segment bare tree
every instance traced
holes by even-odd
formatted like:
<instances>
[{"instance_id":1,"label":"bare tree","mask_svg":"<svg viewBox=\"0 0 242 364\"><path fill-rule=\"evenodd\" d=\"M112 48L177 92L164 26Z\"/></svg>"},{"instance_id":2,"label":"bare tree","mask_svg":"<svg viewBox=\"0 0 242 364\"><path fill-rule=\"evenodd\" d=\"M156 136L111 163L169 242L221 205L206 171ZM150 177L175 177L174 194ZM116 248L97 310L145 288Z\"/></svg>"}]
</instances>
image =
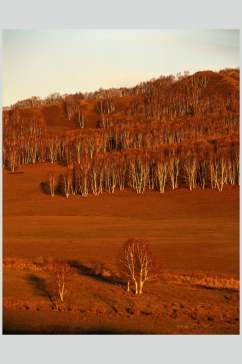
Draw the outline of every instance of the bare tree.
<instances>
[{"instance_id":1,"label":"bare tree","mask_svg":"<svg viewBox=\"0 0 242 364\"><path fill-rule=\"evenodd\" d=\"M211 186L212 188L216 188L221 192L223 189L224 184L227 182L228 170L226 167L226 160L224 156L225 155L219 154L221 155L216 155L209 161L210 165L210 174Z\"/></svg>"},{"instance_id":2,"label":"bare tree","mask_svg":"<svg viewBox=\"0 0 242 364\"><path fill-rule=\"evenodd\" d=\"M90 180L91 190L93 194L97 196L103 192L103 186L104 170L103 165L104 167L104 160L102 156L97 156L96 158L92 160L92 164L90 170Z\"/></svg>"},{"instance_id":3,"label":"bare tree","mask_svg":"<svg viewBox=\"0 0 242 364\"><path fill-rule=\"evenodd\" d=\"M49 172L48 178L50 190L51 195L53 198L55 194L56 184L57 180L55 172L51 171L52 172Z\"/></svg>"},{"instance_id":4,"label":"bare tree","mask_svg":"<svg viewBox=\"0 0 242 364\"><path fill-rule=\"evenodd\" d=\"M164 193L165 189L166 182L167 176L167 162L163 154L160 152L161 153L157 153L155 167L155 174L157 182L158 189L160 193Z\"/></svg>"},{"instance_id":5,"label":"bare tree","mask_svg":"<svg viewBox=\"0 0 242 364\"><path fill-rule=\"evenodd\" d=\"M76 188L78 192L79 193L84 197L86 197L88 195L89 191L89 178L91 162L90 161L88 158L82 158L81 163L77 166L76 166L74 175Z\"/></svg>"},{"instance_id":6,"label":"bare tree","mask_svg":"<svg viewBox=\"0 0 242 364\"><path fill-rule=\"evenodd\" d=\"M78 110L77 115L78 121L80 128L84 128L85 124L85 117L83 111L81 110L79 106L78 105Z\"/></svg>"},{"instance_id":7,"label":"bare tree","mask_svg":"<svg viewBox=\"0 0 242 364\"><path fill-rule=\"evenodd\" d=\"M179 165L180 161L178 156L171 156L168 161L168 174L170 181L172 190L178 188L178 183L179 169Z\"/></svg>"},{"instance_id":8,"label":"bare tree","mask_svg":"<svg viewBox=\"0 0 242 364\"><path fill-rule=\"evenodd\" d=\"M148 155L135 150L133 153L130 153L129 162L129 183L131 187L135 189L138 194L142 193L145 191L146 185L148 181L149 171L149 162Z\"/></svg>"},{"instance_id":9,"label":"bare tree","mask_svg":"<svg viewBox=\"0 0 242 364\"><path fill-rule=\"evenodd\" d=\"M9 167L10 171L14 173L18 164L18 152L17 147L16 145L12 145L9 149Z\"/></svg>"},{"instance_id":10,"label":"bare tree","mask_svg":"<svg viewBox=\"0 0 242 364\"><path fill-rule=\"evenodd\" d=\"M73 273L73 269L72 268L67 262L63 261L59 260L61 261L56 261L53 266L53 272L55 276L56 285L58 297L62 304L64 301L65 293L66 289L66 285L68 277Z\"/></svg>"},{"instance_id":11,"label":"bare tree","mask_svg":"<svg viewBox=\"0 0 242 364\"><path fill-rule=\"evenodd\" d=\"M73 169L70 167L68 167L66 172L63 176L64 192L67 199L72 191L73 192L72 186L73 182Z\"/></svg>"},{"instance_id":12,"label":"bare tree","mask_svg":"<svg viewBox=\"0 0 242 364\"><path fill-rule=\"evenodd\" d=\"M197 170L197 160L195 155L189 152L184 156L183 165L186 180L190 191L196 188Z\"/></svg>"},{"instance_id":13,"label":"bare tree","mask_svg":"<svg viewBox=\"0 0 242 364\"><path fill-rule=\"evenodd\" d=\"M151 252L150 245L148 242L142 239L128 239L124 244L121 251L120 262L122 275L123 275L127 282L127 291L129 292L133 283L135 290L135 294L141 294L143 291L143 287L145 282L155 279L157 275L157 270L155 267Z\"/></svg>"}]
</instances>

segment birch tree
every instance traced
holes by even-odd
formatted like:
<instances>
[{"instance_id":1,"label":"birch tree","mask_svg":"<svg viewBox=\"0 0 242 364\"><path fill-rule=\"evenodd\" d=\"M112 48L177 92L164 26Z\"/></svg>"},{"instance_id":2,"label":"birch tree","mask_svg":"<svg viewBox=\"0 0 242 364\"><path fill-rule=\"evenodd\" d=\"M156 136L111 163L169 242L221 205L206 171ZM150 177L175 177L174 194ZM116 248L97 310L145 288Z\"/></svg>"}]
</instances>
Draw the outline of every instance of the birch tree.
<instances>
[{"instance_id":1,"label":"birch tree","mask_svg":"<svg viewBox=\"0 0 242 364\"><path fill-rule=\"evenodd\" d=\"M58 297L62 304L63 302L64 304L65 295L66 291L66 287L69 276L73 273L73 270L67 262L63 261L60 260L55 262L52 268L52 272L53 272L55 276L57 295Z\"/></svg>"},{"instance_id":2,"label":"birch tree","mask_svg":"<svg viewBox=\"0 0 242 364\"><path fill-rule=\"evenodd\" d=\"M147 241L140 239L128 239L124 244L121 251L120 261L121 267L121 271L127 283L127 292L131 291L133 286L135 294L142 294L145 282L153 280L157 277L158 270L155 267L151 252L150 245Z\"/></svg>"}]
</instances>

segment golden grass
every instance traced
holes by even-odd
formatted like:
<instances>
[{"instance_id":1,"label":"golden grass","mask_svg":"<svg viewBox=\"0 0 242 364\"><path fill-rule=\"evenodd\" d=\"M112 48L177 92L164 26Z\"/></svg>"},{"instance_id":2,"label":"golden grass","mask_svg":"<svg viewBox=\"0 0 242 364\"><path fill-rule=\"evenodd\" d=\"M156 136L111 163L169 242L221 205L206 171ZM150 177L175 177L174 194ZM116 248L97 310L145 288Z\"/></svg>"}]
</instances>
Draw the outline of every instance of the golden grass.
<instances>
[{"instance_id":1,"label":"golden grass","mask_svg":"<svg viewBox=\"0 0 242 364\"><path fill-rule=\"evenodd\" d=\"M166 272L160 274L160 278L163 282L179 284L185 284L207 288L212 289L221 289L240 290L240 280L232 276L221 274L218 275L206 272L195 272L183 274L181 273L174 273ZM3 267L18 270L25 270L35 272L50 272L54 269L55 259L52 257L43 258L45 257L39 257L32 261L26 259L14 258L5 258L3 261Z\"/></svg>"},{"instance_id":2,"label":"golden grass","mask_svg":"<svg viewBox=\"0 0 242 364\"><path fill-rule=\"evenodd\" d=\"M212 275L211 273L203 272L198 272L185 274L169 273L165 273L161 275L162 280L179 284L187 284L213 289L226 289L239 290L240 286L240 280L233 277L224 275Z\"/></svg>"},{"instance_id":3,"label":"golden grass","mask_svg":"<svg viewBox=\"0 0 242 364\"><path fill-rule=\"evenodd\" d=\"M50 257L45 258L41 257L39 257L33 261L27 260L28 259L14 258L7 258L3 260L3 267L5 268L9 268L17 270L24 270L34 272L38 272L51 271L54 269L54 265L56 261L54 258Z\"/></svg>"}]
</instances>

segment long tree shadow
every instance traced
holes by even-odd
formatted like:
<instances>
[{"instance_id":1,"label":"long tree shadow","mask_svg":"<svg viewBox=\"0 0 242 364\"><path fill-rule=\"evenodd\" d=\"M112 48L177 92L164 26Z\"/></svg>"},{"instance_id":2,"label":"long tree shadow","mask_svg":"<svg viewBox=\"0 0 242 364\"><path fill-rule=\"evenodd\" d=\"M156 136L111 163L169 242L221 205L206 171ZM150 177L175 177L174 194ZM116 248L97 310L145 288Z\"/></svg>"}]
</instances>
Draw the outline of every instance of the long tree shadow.
<instances>
[{"instance_id":1,"label":"long tree shadow","mask_svg":"<svg viewBox=\"0 0 242 364\"><path fill-rule=\"evenodd\" d=\"M51 194L50 192L50 188L48 184L48 182L41 182L40 185L40 191L45 194L49 195Z\"/></svg>"},{"instance_id":2,"label":"long tree shadow","mask_svg":"<svg viewBox=\"0 0 242 364\"><path fill-rule=\"evenodd\" d=\"M117 276L113 274L110 270L106 269L101 269L99 273L96 268L89 267L76 260L71 260L73 261L69 261L69 263L71 267L76 269L79 274L82 275L88 276L96 280L105 282L111 284L125 285L125 284L124 280Z\"/></svg>"},{"instance_id":3,"label":"long tree shadow","mask_svg":"<svg viewBox=\"0 0 242 364\"><path fill-rule=\"evenodd\" d=\"M43 278L38 277L37 275L31 274L28 277L29 282L30 282L33 287L38 293L39 295L44 297L48 297L48 298L52 304L53 303L53 299L49 290L48 289L46 282Z\"/></svg>"}]
</instances>

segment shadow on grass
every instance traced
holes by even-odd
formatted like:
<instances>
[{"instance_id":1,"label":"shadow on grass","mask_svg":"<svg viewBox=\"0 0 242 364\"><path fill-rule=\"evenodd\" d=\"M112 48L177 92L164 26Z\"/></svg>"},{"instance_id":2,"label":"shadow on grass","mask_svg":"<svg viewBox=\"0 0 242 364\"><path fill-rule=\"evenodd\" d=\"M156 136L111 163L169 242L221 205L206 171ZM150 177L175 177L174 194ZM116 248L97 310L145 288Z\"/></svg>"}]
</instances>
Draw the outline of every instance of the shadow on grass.
<instances>
[{"instance_id":1,"label":"shadow on grass","mask_svg":"<svg viewBox=\"0 0 242 364\"><path fill-rule=\"evenodd\" d=\"M40 185L40 191L45 194L49 195L51 194L50 192L50 188L47 182L41 182Z\"/></svg>"},{"instance_id":2,"label":"shadow on grass","mask_svg":"<svg viewBox=\"0 0 242 364\"><path fill-rule=\"evenodd\" d=\"M121 278L116 276L109 270L102 267L99 270L101 271L98 271L97 267L92 268L92 267L85 266L85 265L78 261L69 261L69 263L71 267L76 269L79 274L82 275L88 276L98 281L106 282L107 283L112 284L125 285L125 282Z\"/></svg>"},{"instance_id":3,"label":"shadow on grass","mask_svg":"<svg viewBox=\"0 0 242 364\"><path fill-rule=\"evenodd\" d=\"M42 278L38 277L37 275L31 274L29 275L28 276L28 280L36 291L38 292L40 296L46 297L51 301L49 302L53 303L53 298L52 298L47 286L46 281Z\"/></svg>"}]
</instances>

